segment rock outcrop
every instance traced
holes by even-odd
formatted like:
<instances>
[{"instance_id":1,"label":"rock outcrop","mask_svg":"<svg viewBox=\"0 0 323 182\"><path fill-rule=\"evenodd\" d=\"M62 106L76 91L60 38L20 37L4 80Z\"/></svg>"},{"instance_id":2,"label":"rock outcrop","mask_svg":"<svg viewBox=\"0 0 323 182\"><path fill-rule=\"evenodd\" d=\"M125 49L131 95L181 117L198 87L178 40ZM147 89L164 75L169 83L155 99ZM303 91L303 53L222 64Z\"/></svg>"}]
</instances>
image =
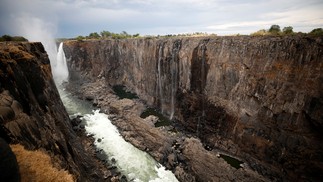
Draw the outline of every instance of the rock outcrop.
<instances>
[{"instance_id":1,"label":"rock outcrop","mask_svg":"<svg viewBox=\"0 0 323 182\"><path fill-rule=\"evenodd\" d=\"M0 176L0 180L3 181L18 182L20 181L20 177L19 168L15 154L13 152L10 147L4 139L0 138L0 169L1 171Z\"/></svg>"},{"instance_id":2,"label":"rock outcrop","mask_svg":"<svg viewBox=\"0 0 323 182\"><path fill-rule=\"evenodd\" d=\"M97 181L103 178L99 171L95 171L96 166L91 156L85 152L83 146L72 129L69 118L60 98L51 73L50 62L44 48L41 43L13 43L0 43L0 127L1 125L0 135L9 142L22 144L28 150L43 149L47 151L58 166L60 168L66 169L71 172L78 181Z\"/></svg>"},{"instance_id":3,"label":"rock outcrop","mask_svg":"<svg viewBox=\"0 0 323 182\"><path fill-rule=\"evenodd\" d=\"M105 79L106 86L117 85L124 85L135 93L150 106L158 108L166 115L185 128L185 131L198 136L205 145L227 151L242 158L254 169L264 175L277 180L318 180L323 178L323 146L322 142L323 116L323 37L295 36L267 36L261 37L238 36L234 37L171 38L167 39L148 38L138 39L116 40L65 41L65 51L68 61L71 81L83 82L87 81L92 82L99 78Z\"/></svg>"}]
</instances>

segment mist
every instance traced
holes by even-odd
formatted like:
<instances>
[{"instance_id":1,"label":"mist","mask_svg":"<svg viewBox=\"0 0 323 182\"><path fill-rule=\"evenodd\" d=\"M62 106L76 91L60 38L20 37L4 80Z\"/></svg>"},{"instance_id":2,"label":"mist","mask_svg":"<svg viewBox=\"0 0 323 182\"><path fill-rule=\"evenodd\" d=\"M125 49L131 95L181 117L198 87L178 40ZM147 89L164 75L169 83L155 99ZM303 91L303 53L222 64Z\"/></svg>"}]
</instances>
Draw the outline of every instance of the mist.
<instances>
[{"instance_id":1,"label":"mist","mask_svg":"<svg viewBox=\"0 0 323 182\"><path fill-rule=\"evenodd\" d=\"M51 66L52 72L53 77L57 85L60 85L63 81L67 81L68 73L65 56L63 51L61 47L60 55L58 55L58 51L56 42L54 37L55 37L57 27L54 23L45 21L45 20L36 17L24 15L16 18L13 21L13 29L15 33L22 36L26 38L31 42L41 42L45 49L49 57ZM64 63L59 63L59 61L64 61ZM64 65L64 67L61 66Z\"/></svg>"},{"instance_id":2,"label":"mist","mask_svg":"<svg viewBox=\"0 0 323 182\"><path fill-rule=\"evenodd\" d=\"M55 41L54 34L55 36L56 27L55 25L49 22L45 22L45 21L39 18L33 17L24 16L14 19L14 26L15 24L14 30L16 30L16 34L20 35L26 38L31 42L41 42L43 45L49 57L51 64L52 68L56 66L56 62L57 48Z\"/></svg>"}]
</instances>

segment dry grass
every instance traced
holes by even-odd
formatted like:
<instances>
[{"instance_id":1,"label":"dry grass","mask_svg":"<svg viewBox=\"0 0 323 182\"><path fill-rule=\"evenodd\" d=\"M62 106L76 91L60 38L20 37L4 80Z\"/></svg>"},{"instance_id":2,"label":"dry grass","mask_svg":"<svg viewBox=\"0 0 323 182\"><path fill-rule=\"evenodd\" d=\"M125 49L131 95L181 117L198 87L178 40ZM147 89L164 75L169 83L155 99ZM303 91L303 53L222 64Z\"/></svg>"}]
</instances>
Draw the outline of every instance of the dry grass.
<instances>
[{"instance_id":1,"label":"dry grass","mask_svg":"<svg viewBox=\"0 0 323 182\"><path fill-rule=\"evenodd\" d=\"M16 156L20 170L21 177L21 181L24 182L71 182L75 181L72 175L67 172L67 171L54 168L50 157L45 152L39 151L29 151L25 149L24 148L24 147L18 144L19 145L11 145L11 147Z\"/></svg>"}]
</instances>

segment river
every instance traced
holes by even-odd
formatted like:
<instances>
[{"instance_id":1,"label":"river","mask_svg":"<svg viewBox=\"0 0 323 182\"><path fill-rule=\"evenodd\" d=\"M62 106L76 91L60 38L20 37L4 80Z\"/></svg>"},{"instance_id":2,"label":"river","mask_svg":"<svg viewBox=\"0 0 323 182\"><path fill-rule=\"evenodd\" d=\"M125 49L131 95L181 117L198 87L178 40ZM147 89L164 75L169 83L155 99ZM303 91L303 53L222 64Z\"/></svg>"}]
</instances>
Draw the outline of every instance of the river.
<instances>
[{"instance_id":1,"label":"river","mask_svg":"<svg viewBox=\"0 0 323 182\"><path fill-rule=\"evenodd\" d=\"M115 164L119 171L126 176L129 181L144 182L155 182L160 181L169 182L178 181L171 171L167 170L147 153L136 148L130 143L125 141L115 126L111 122L106 114L102 113L98 110L92 110L94 109L88 101L81 100L72 95L59 86L59 92L62 100L70 116L81 115L84 117L82 119L85 124L85 128L87 135L92 135L95 139L94 143L97 149L102 149L108 156L107 160Z\"/></svg>"}]
</instances>

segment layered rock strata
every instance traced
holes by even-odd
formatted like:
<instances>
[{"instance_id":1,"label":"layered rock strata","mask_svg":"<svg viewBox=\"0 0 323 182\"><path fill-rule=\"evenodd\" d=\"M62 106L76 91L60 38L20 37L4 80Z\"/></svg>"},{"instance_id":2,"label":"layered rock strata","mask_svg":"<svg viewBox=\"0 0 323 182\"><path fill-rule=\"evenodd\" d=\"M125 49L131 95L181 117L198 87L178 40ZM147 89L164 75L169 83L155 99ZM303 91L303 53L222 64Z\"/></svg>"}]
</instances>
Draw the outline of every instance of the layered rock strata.
<instances>
[{"instance_id":1,"label":"layered rock strata","mask_svg":"<svg viewBox=\"0 0 323 182\"><path fill-rule=\"evenodd\" d=\"M62 168L71 172L78 181L95 181L102 180L103 176L99 170L94 170L97 168L92 156L86 153L81 142L76 136L73 130L67 113L60 98L51 73L50 62L44 48L41 43L14 43L8 42L0 44L0 124L1 128L0 133L1 137L12 143L19 143L29 150L41 149L47 151L51 156L58 168Z\"/></svg>"},{"instance_id":2,"label":"layered rock strata","mask_svg":"<svg viewBox=\"0 0 323 182\"><path fill-rule=\"evenodd\" d=\"M124 85L135 93L150 106L157 108L176 123L182 125L186 131L199 137L203 143L213 148L218 148L239 156L248 162L250 166L263 174L279 180L285 179L292 180L315 180L322 179L323 163L322 153L323 105L323 37L295 36L267 36L261 37L237 36L233 37L171 38L165 39L152 38L117 40L69 41L65 43L65 50L71 75L70 81L94 81L99 78L103 78L106 86L113 85Z\"/></svg>"},{"instance_id":3,"label":"layered rock strata","mask_svg":"<svg viewBox=\"0 0 323 182\"><path fill-rule=\"evenodd\" d=\"M82 85L69 83L66 88L71 92L81 98L86 99L92 98L93 104L100 108L101 112L106 112L113 124L117 126L121 135L123 136L125 140L131 143L138 148L148 153L169 170L172 170L179 181L187 182L202 181L269 181L267 179L251 169L247 166L237 169L233 167L221 158L219 158L219 151L215 150L207 151L200 141L194 137L188 136L180 131L176 131L176 128L169 126L156 128L149 118L144 119L139 116L146 107L140 99L131 100L126 98L121 99L113 92L111 88L105 85L105 79L97 79L96 81L90 82L83 82Z\"/></svg>"}]
</instances>

